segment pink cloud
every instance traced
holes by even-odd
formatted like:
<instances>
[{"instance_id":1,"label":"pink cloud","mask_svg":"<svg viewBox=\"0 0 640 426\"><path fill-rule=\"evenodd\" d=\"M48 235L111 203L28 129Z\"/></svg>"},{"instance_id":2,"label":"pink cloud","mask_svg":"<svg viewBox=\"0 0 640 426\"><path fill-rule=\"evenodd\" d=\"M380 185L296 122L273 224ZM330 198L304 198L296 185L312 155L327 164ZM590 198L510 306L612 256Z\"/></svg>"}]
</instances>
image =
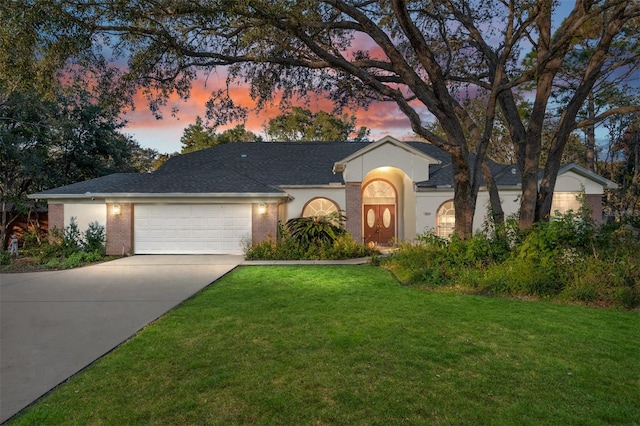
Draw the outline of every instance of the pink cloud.
<instances>
[{"instance_id":1,"label":"pink cloud","mask_svg":"<svg viewBox=\"0 0 640 426\"><path fill-rule=\"evenodd\" d=\"M154 148L161 152L175 152L181 149L180 139L185 127L195 122L197 115L205 119L206 113L205 104L214 90L224 87L226 76L221 73L202 77L194 82L189 99L185 100L180 99L175 95L169 99L167 105L162 111L163 119L156 119L149 110L147 101L141 92L134 98L136 109L125 114L128 122L124 132L135 138L142 146ZM405 138L413 134L407 119L393 103L373 103L368 109L348 110L344 112L356 116L356 126L367 126L371 131L370 137L375 140L388 134L400 138ZM255 111L255 102L251 99L248 89L242 86L234 86L229 88L233 101L250 109L245 126L249 130L264 136L264 129L269 119L281 113L277 105L267 107L260 111ZM330 99L318 96L312 98L308 105L300 105L315 111L331 111L333 107ZM219 131L238 124L234 123L229 126L221 127ZM173 109L178 112L172 114Z\"/></svg>"}]
</instances>

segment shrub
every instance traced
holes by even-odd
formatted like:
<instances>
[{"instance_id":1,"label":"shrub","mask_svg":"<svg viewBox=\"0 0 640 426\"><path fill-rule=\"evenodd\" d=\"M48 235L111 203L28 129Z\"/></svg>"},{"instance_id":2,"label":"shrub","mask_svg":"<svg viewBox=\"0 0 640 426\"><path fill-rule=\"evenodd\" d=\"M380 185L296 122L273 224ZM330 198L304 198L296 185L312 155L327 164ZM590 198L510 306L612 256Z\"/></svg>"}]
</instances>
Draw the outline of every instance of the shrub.
<instances>
[{"instance_id":1,"label":"shrub","mask_svg":"<svg viewBox=\"0 0 640 426\"><path fill-rule=\"evenodd\" d=\"M551 297L560 293L563 286L562 282L559 278L556 268L551 265L545 265L534 262L523 260L511 260L488 269L485 273L478 278L477 283L477 288L480 292L484 292L493 294L526 295L530 295L542 297Z\"/></svg>"},{"instance_id":2,"label":"shrub","mask_svg":"<svg viewBox=\"0 0 640 426\"><path fill-rule=\"evenodd\" d=\"M96 222L91 223L85 232L81 233L73 217L70 225L61 230L54 228L51 231L50 238L43 240L37 247L30 249L38 259L40 263L51 269L66 269L80 266L86 263L98 261L102 259L105 255L105 228Z\"/></svg>"},{"instance_id":3,"label":"shrub","mask_svg":"<svg viewBox=\"0 0 640 426\"><path fill-rule=\"evenodd\" d=\"M451 266L455 261L448 254L448 242L430 232L418 236L416 243L403 242L398 244L398 250L381 263L392 270L396 276L401 282L415 284L422 284L430 286L440 286L448 283L450 278L455 275L455 268Z\"/></svg>"},{"instance_id":4,"label":"shrub","mask_svg":"<svg viewBox=\"0 0 640 426\"><path fill-rule=\"evenodd\" d=\"M105 254L105 245L106 237L105 228L96 221L89 224L88 229L84 232L83 249L86 252L97 252Z\"/></svg>"},{"instance_id":5,"label":"shrub","mask_svg":"<svg viewBox=\"0 0 640 426\"><path fill-rule=\"evenodd\" d=\"M63 229L62 236L62 251L64 256L67 256L81 250L84 244L82 239L82 235L76 222L75 217L71 217L70 224Z\"/></svg>"},{"instance_id":6,"label":"shrub","mask_svg":"<svg viewBox=\"0 0 640 426\"><path fill-rule=\"evenodd\" d=\"M324 220L319 220L312 223L307 220L291 219L286 226L279 226L278 239L274 242L273 237L245 249L245 259L250 260L329 260L350 259L360 257L371 256L374 251L366 246L355 241L343 230L327 232L337 225L328 223ZM302 219L312 219L310 218L298 218Z\"/></svg>"},{"instance_id":7,"label":"shrub","mask_svg":"<svg viewBox=\"0 0 640 426\"><path fill-rule=\"evenodd\" d=\"M0 254L0 265L7 265L11 264L11 253L8 251L1 251Z\"/></svg>"},{"instance_id":8,"label":"shrub","mask_svg":"<svg viewBox=\"0 0 640 426\"><path fill-rule=\"evenodd\" d=\"M324 215L309 217L292 218L286 223L285 227L291 237L295 239L302 245L321 245L327 243L332 243L339 237L347 233L342 225L346 217L340 212L335 212L328 215Z\"/></svg>"},{"instance_id":9,"label":"shrub","mask_svg":"<svg viewBox=\"0 0 640 426\"><path fill-rule=\"evenodd\" d=\"M469 292L553 298L560 300L630 308L640 305L640 230L627 224L611 225L599 228L582 214L571 212L547 223L537 223L530 231L518 232L516 221L512 218L499 227L489 223L481 232L464 241L454 236L449 240L443 240L430 232L420 235L415 243L399 243L397 252L381 263L392 270L398 279L406 283L426 285L432 287L447 286Z\"/></svg>"},{"instance_id":10,"label":"shrub","mask_svg":"<svg viewBox=\"0 0 640 426\"><path fill-rule=\"evenodd\" d=\"M67 269L76 268L88 263L96 262L102 260L104 257L101 252L81 252L81 251L72 254L64 258L54 258L50 259L45 263L45 267L51 269Z\"/></svg>"}]
</instances>

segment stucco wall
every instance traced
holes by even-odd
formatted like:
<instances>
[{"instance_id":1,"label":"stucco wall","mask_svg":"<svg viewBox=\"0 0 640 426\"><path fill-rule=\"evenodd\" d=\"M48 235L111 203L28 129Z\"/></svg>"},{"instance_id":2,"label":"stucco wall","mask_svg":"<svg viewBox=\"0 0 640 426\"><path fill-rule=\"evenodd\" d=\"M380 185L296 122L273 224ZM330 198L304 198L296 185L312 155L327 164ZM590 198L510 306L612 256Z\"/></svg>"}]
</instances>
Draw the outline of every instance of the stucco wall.
<instances>
[{"instance_id":1,"label":"stucco wall","mask_svg":"<svg viewBox=\"0 0 640 426\"><path fill-rule=\"evenodd\" d=\"M69 226L70 222L73 217L80 232L84 233L87 229L90 223L97 221L98 224L106 228L107 224L107 209L104 202L96 202L94 203L87 203L79 204L69 203L64 205L64 227Z\"/></svg>"},{"instance_id":2,"label":"stucco wall","mask_svg":"<svg viewBox=\"0 0 640 426\"><path fill-rule=\"evenodd\" d=\"M416 230L413 236L407 234L407 239L413 239L417 235L429 230L435 231L436 225L436 217L438 208L445 202L453 199L453 191L432 191L430 192L419 192L416 197ZM487 218L487 213L490 205L488 192L482 190L478 195L473 227L474 231L481 229ZM517 212L519 208L519 190L500 191L500 196L504 212L507 217Z\"/></svg>"}]
</instances>

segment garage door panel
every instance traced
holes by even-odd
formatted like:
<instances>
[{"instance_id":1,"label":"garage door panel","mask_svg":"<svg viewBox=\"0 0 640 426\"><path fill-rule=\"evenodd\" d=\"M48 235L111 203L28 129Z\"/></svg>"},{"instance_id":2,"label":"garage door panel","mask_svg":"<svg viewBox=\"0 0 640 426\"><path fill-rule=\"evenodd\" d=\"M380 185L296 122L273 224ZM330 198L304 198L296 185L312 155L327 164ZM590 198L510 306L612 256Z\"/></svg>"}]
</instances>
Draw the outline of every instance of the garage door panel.
<instances>
[{"instance_id":1,"label":"garage door panel","mask_svg":"<svg viewBox=\"0 0 640 426\"><path fill-rule=\"evenodd\" d=\"M136 254L241 254L244 241L250 240L251 234L251 205L231 204L229 205L136 205L134 212L134 241Z\"/></svg>"}]
</instances>

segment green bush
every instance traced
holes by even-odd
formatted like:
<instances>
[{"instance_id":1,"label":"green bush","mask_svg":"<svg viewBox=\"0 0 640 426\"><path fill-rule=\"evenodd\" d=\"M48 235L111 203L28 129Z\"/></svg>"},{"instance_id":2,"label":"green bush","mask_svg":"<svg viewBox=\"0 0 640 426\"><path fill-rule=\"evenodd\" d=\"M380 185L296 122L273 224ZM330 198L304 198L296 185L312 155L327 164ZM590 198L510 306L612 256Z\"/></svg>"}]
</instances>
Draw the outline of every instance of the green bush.
<instances>
[{"instance_id":1,"label":"green bush","mask_svg":"<svg viewBox=\"0 0 640 426\"><path fill-rule=\"evenodd\" d=\"M89 253L94 252L98 252L104 254L106 253L105 248L106 235L105 228L97 222L91 222L88 227L84 234L84 238L82 246L84 251Z\"/></svg>"},{"instance_id":2,"label":"green bush","mask_svg":"<svg viewBox=\"0 0 640 426\"><path fill-rule=\"evenodd\" d=\"M50 259L44 264L47 269L70 269L79 267L88 263L96 262L102 260L104 257L102 253L98 251L94 252L84 252L80 251L63 258L54 258Z\"/></svg>"},{"instance_id":3,"label":"green bush","mask_svg":"<svg viewBox=\"0 0 640 426\"><path fill-rule=\"evenodd\" d=\"M323 215L308 217L293 218L288 221L285 226L290 236L296 240L303 246L315 245L320 246L327 243L333 243L338 237L343 236L346 232L342 224L346 217L340 212L335 212L328 215Z\"/></svg>"},{"instance_id":4,"label":"green bush","mask_svg":"<svg viewBox=\"0 0 640 426\"><path fill-rule=\"evenodd\" d=\"M640 305L640 230L628 224L620 224L598 227L583 215L571 213L558 216L552 222L536 224L530 231L518 232L516 220L510 219L502 226L489 225L471 238L463 241L454 235L450 240L443 240L430 232L419 236L416 243L399 243L397 252L383 261L382 265L390 269L402 282L437 287L446 286L466 292L542 297L574 302L630 308Z\"/></svg>"},{"instance_id":5,"label":"green bush","mask_svg":"<svg viewBox=\"0 0 640 426\"><path fill-rule=\"evenodd\" d=\"M80 232L74 217L70 224L62 230L54 228L50 230L50 238L41 240L39 244L35 245L35 239L33 240L35 247L30 248L30 252L38 259L38 263L50 269L65 269L77 267L87 263L103 260L105 253L105 228L96 222L91 223L88 228L84 233Z\"/></svg>"},{"instance_id":6,"label":"green bush","mask_svg":"<svg viewBox=\"0 0 640 426\"><path fill-rule=\"evenodd\" d=\"M336 260L371 256L375 251L353 240L351 236L343 230L327 232L330 227L325 222L319 221L312 224L308 221L296 221L294 226L290 226L290 220L285 227L280 226L277 240L270 239L253 245L245 250L245 259L251 260Z\"/></svg>"},{"instance_id":7,"label":"green bush","mask_svg":"<svg viewBox=\"0 0 640 426\"><path fill-rule=\"evenodd\" d=\"M543 265L536 262L532 262L523 260L512 260L488 269L477 281L477 287L479 291L493 294L526 295L530 295L544 297L551 297L559 294L562 290L562 281L559 279L556 268L550 265Z\"/></svg>"},{"instance_id":8,"label":"green bush","mask_svg":"<svg viewBox=\"0 0 640 426\"><path fill-rule=\"evenodd\" d=\"M0 265L9 265L11 262L11 253L8 251L3 251L1 252L0 253Z\"/></svg>"},{"instance_id":9,"label":"green bush","mask_svg":"<svg viewBox=\"0 0 640 426\"><path fill-rule=\"evenodd\" d=\"M63 229L62 234L62 239L61 246L62 252L64 256L68 256L72 254L81 250L84 244L82 239L82 235L77 224L75 220L77 218L72 217L68 226Z\"/></svg>"}]
</instances>

